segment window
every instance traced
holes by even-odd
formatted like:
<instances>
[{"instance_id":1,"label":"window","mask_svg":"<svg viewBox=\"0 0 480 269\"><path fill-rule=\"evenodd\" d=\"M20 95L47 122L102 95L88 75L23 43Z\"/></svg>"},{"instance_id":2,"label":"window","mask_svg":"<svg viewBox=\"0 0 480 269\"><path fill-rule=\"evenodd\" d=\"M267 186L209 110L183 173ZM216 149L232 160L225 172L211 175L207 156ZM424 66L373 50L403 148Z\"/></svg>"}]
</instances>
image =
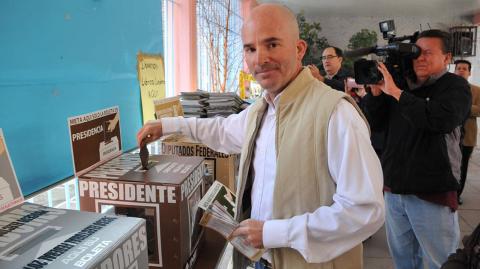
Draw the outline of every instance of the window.
<instances>
[{"instance_id":1,"label":"window","mask_svg":"<svg viewBox=\"0 0 480 269\"><path fill-rule=\"evenodd\" d=\"M165 93L166 97L171 97L175 95L174 86L174 79L173 66L174 58L173 33L174 27L173 18L173 14L174 2L171 0L162 0L162 13L163 37L164 57L165 83Z\"/></svg>"},{"instance_id":2,"label":"window","mask_svg":"<svg viewBox=\"0 0 480 269\"><path fill-rule=\"evenodd\" d=\"M242 19L240 15L241 5L240 1L236 0L197 0L197 28L198 78L198 84L201 90L216 92L234 92L238 91L238 76L242 66L242 45L240 31L241 31Z\"/></svg>"},{"instance_id":3,"label":"window","mask_svg":"<svg viewBox=\"0 0 480 269\"><path fill-rule=\"evenodd\" d=\"M74 209L78 210L81 208L79 206L78 179L74 178L63 182L55 186L44 191L41 191L30 197L26 198L27 203L28 202L50 207L66 209Z\"/></svg>"}]
</instances>

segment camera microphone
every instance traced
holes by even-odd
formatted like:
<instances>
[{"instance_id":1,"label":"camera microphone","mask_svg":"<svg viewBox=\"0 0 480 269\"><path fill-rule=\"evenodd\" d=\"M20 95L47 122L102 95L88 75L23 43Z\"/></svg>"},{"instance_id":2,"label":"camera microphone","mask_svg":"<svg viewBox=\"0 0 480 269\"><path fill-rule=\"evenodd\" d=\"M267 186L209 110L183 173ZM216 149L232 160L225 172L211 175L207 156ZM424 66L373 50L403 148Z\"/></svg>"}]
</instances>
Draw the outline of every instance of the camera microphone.
<instances>
[{"instance_id":1,"label":"camera microphone","mask_svg":"<svg viewBox=\"0 0 480 269\"><path fill-rule=\"evenodd\" d=\"M417 45L409 43L392 43L384 46L376 47L375 48L373 52L378 55L386 56L390 52L396 53L403 56L407 56L411 58L411 59L415 59L419 57L421 53L421 49Z\"/></svg>"},{"instance_id":2,"label":"camera microphone","mask_svg":"<svg viewBox=\"0 0 480 269\"><path fill-rule=\"evenodd\" d=\"M402 55L409 55L413 59L417 59L421 52L421 49L417 45L409 43L393 43L383 46L378 46L362 48L356 50L348 51L344 52L345 57L350 58L358 57L366 55L373 53L380 56L384 56L391 52L398 53Z\"/></svg>"},{"instance_id":3,"label":"camera microphone","mask_svg":"<svg viewBox=\"0 0 480 269\"><path fill-rule=\"evenodd\" d=\"M370 47L362 48L350 51L345 51L344 53L345 57L350 58L362 56L370 54L375 52L376 48L376 46L372 47Z\"/></svg>"}]
</instances>

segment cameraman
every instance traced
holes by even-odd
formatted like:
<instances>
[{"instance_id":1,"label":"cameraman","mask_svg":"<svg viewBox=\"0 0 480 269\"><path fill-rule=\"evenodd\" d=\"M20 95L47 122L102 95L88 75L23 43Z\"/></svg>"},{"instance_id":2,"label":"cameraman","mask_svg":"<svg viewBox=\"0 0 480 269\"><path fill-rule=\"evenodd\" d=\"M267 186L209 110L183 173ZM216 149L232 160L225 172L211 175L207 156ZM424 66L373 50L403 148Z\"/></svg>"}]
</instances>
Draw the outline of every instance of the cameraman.
<instances>
[{"instance_id":1,"label":"cameraman","mask_svg":"<svg viewBox=\"0 0 480 269\"><path fill-rule=\"evenodd\" d=\"M371 93L366 96L366 110L373 130L386 130L385 148L381 159L384 175L384 183L386 210L386 226L388 245L396 268L423 268L423 260L430 269L438 268L446 261L449 254L454 252L458 246L460 234L457 210L458 206L457 195L461 156L459 145L460 139L460 129L463 121L468 115L471 104L471 95L469 86L466 80L447 71L447 67L451 60L450 45L450 34L439 30L427 30L419 34L416 44L421 50L421 55L412 62L417 81L407 81L408 89L399 89L384 64L380 62L378 68L384 78L379 84L371 85Z\"/></svg>"}]
</instances>

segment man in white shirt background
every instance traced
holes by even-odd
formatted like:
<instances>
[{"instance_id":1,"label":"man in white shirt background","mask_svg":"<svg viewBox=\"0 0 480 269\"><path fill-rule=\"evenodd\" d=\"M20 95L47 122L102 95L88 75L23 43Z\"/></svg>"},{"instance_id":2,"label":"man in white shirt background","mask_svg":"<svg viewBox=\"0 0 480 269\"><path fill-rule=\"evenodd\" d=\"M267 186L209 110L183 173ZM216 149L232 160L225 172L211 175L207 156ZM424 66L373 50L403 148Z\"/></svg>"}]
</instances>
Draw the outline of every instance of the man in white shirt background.
<instances>
[{"instance_id":1,"label":"man in white shirt background","mask_svg":"<svg viewBox=\"0 0 480 269\"><path fill-rule=\"evenodd\" d=\"M250 17L245 20L242 30L245 60L250 71L265 91L263 97L241 113L232 115L227 118L167 118L147 123L137 134L137 141L140 146L155 140L166 134L180 132L218 151L230 154L241 153L239 180L237 187L237 220L242 222L232 236L244 236L253 247L267 249L260 262L255 263L255 268L325 268L361 268L363 263L361 242L376 232L384 223L383 181L380 163L370 143L368 125L351 98L340 92L333 90L313 77L309 69L302 67L301 62L306 49L306 42L300 39L295 15L285 7L274 4L262 4L252 9ZM234 253L234 268L244 268L249 262L238 253Z\"/></svg>"}]
</instances>

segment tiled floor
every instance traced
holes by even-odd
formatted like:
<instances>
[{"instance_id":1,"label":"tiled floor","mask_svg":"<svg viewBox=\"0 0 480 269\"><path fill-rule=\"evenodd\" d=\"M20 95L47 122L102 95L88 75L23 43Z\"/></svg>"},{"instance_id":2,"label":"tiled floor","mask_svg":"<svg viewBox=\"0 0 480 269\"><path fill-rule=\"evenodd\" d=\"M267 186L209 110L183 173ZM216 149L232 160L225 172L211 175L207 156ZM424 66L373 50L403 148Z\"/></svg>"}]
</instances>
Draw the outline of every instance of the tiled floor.
<instances>
[{"instance_id":1,"label":"tiled floor","mask_svg":"<svg viewBox=\"0 0 480 269\"><path fill-rule=\"evenodd\" d=\"M464 203L460 206L459 210L461 237L472 232L475 227L480 223L480 150L477 146L472 154L470 161L466 185L462 197ZM364 243L364 269L387 269L394 268L388 251L388 247L386 242L385 229L383 228Z\"/></svg>"}]
</instances>

